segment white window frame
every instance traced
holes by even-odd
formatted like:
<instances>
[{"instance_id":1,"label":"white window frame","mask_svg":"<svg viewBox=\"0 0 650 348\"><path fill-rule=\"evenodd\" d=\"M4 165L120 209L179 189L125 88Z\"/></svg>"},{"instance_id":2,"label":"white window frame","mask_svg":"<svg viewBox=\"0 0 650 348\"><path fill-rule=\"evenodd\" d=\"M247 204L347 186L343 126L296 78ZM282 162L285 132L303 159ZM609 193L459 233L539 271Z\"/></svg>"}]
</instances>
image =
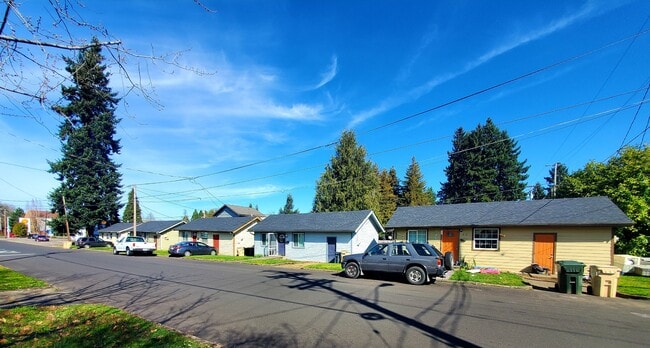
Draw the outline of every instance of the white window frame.
<instances>
[{"instance_id":1,"label":"white window frame","mask_svg":"<svg viewBox=\"0 0 650 348\"><path fill-rule=\"evenodd\" d=\"M417 230L408 230L407 233L407 241L414 243L428 243L428 230L426 229L421 229ZM415 237L414 239L410 238L412 233L416 236ZM421 236L422 232L424 235L424 240L421 240Z\"/></svg>"},{"instance_id":2,"label":"white window frame","mask_svg":"<svg viewBox=\"0 0 650 348\"><path fill-rule=\"evenodd\" d=\"M301 233L292 233L292 246L293 248L297 248L304 249L305 247L305 233L303 232Z\"/></svg>"},{"instance_id":3,"label":"white window frame","mask_svg":"<svg viewBox=\"0 0 650 348\"><path fill-rule=\"evenodd\" d=\"M473 250L481 250L498 251L500 246L500 229L492 227L479 227L473 229L473 239L472 246Z\"/></svg>"},{"instance_id":4,"label":"white window frame","mask_svg":"<svg viewBox=\"0 0 650 348\"><path fill-rule=\"evenodd\" d=\"M268 244L268 240L267 235L266 233L262 233L260 234L261 240L261 245L263 246L267 246Z\"/></svg>"},{"instance_id":5,"label":"white window frame","mask_svg":"<svg viewBox=\"0 0 650 348\"><path fill-rule=\"evenodd\" d=\"M182 233L181 240L184 241L189 241L191 236L191 233L187 231L183 231Z\"/></svg>"}]
</instances>

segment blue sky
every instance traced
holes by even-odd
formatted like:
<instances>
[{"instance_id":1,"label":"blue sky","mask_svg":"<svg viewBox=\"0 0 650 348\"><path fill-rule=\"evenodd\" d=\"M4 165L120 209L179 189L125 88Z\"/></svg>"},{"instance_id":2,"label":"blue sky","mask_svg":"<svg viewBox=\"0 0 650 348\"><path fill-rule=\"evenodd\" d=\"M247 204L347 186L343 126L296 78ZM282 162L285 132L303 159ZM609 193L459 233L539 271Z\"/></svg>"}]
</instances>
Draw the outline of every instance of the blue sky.
<instances>
[{"instance_id":1,"label":"blue sky","mask_svg":"<svg viewBox=\"0 0 650 348\"><path fill-rule=\"evenodd\" d=\"M566 163L570 171L580 169L590 160L605 161L624 144L648 143L650 135L644 137L650 110L642 101L650 80L650 2L644 1L262 1L202 1L213 13L189 1L88 1L77 10L87 22L100 23L126 47L140 53L184 52L178 62L209 74L199 74L172 66L127 57L127 70L149 84L156 102L147 101L139 91L127 92L125 79L112 64L112 87L123 99L116 113L122 120L117 130L123 149L114 160L122 165L124 192L136 185L144 218L176 219L195 210L218 208L223 204L256 205L264 214L277 213L290 193L301 212L311 211L316 183L334 152L333 145L343 130L351 129L379 168L395 168L402 179L413 156L419 163L428 186L439 191L453 134L459 126L470 131L489 117L521 145L521 157L530 167L528 185L543 182L554 162ZM46 108L16 109L13 99L3 95L0 113L0 202L28 209L32 205L48 206L47 195L57 184L46 162L60 157L58 140L53 136L61 120ZM29 0L20 9L31 16L47 16L45 4ZM549 68L441 108L436 107L543 68ZM85 33L71 28L74 35Z\"/></svg>"}]
</instances>

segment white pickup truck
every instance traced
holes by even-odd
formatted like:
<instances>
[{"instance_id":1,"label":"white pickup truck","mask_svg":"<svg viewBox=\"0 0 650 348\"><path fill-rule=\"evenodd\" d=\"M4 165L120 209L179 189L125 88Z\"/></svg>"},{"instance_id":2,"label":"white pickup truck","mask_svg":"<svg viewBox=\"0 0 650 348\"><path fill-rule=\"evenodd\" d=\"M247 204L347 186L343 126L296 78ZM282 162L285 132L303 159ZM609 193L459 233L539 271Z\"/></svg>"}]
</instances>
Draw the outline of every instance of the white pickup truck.
<instances>
[{"instance_id":1,"label":"white pickup truck","mask_svg":"<svg viewBox=\"0 0 650 348\"><path fill-rule=\"evenodd\" d=\"M128 257L136 253L141 253L149 255L153 255L156 248L154 243L146 242L144 238L139 236L125 236L118 240L114 245L113 250L113 254L117 255L120 253L125 253Z\"/></svg>"}]
</instances>

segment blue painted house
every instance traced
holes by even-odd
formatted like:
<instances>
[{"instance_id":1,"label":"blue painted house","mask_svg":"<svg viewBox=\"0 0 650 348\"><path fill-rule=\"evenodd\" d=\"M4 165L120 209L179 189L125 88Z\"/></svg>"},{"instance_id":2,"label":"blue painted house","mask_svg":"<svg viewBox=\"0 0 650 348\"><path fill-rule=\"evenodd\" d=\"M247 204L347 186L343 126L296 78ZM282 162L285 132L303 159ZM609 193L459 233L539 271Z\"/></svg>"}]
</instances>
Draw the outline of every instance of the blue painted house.
<instances>
[{"instance_id":1,"label":"blue painted house","mask_svg":"<svg viewBox=\"0 0 650 348\"><path fill-rule=\"evenodd\" d=\"M384 232L382 225L371 210L361 211L270 215L251 228L254 233L254 249L255 255L273 256L282 256L288 259L302 261L327 262L334 262L338 261L337 255L364 252L370 243L377 240L380 232Z\"/></svg>"}]
</instances>

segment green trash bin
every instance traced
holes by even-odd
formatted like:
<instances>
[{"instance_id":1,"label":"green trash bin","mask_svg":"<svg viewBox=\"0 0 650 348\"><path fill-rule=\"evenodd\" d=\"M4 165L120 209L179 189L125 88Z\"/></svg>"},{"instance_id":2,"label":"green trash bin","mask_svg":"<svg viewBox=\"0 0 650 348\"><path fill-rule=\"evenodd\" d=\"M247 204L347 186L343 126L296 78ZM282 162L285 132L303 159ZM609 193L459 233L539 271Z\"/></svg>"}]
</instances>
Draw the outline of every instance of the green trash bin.
<instances>
[{"instance_id":1,"label":"green trash bin","mask_svg":"<svg viewBox=\"0 0 650 348\"><path fill-rule=\"evenodd\" d=\"M585 264L577 261L557 261L558 267L559 265L558 284L559 292L563 293L580 294L582 293L582 281Z\"/></svg>"}]
</instances>

